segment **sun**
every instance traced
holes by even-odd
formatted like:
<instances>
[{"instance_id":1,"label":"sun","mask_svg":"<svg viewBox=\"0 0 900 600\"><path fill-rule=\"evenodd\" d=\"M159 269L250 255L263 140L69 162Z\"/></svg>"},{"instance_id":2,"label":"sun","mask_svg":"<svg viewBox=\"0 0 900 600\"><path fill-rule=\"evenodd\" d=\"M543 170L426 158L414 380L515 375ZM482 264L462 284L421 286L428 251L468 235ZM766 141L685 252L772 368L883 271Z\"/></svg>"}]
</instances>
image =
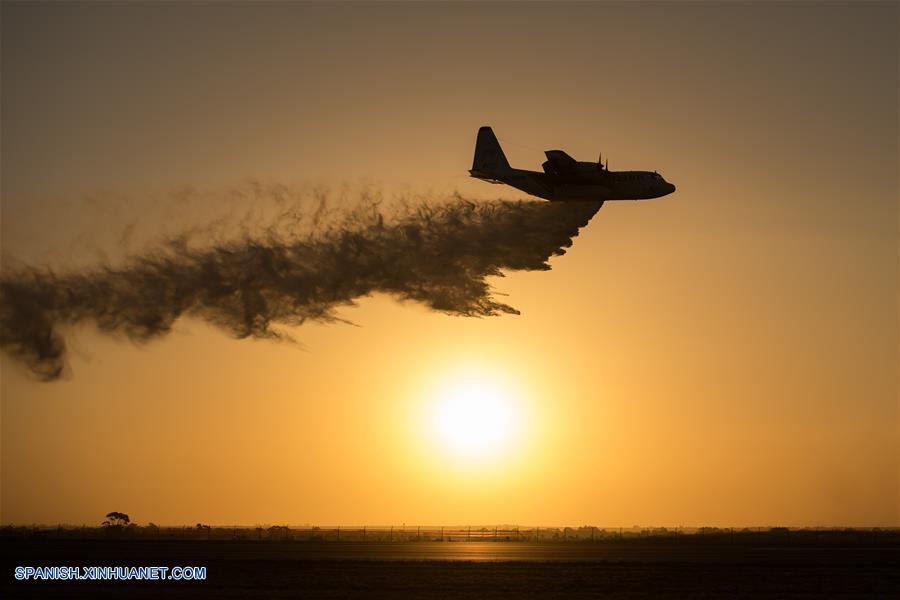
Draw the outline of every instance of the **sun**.
<instances>
[{"instance_id":1,"label":"sun","mask_svg":"<svg viewBox=\"0 0 900 600\"><path fill-rule=\"evenodd\" d=\"M467 373L452 378L441 385L432 398L428 413L429 431L441 449L454 456L471 462L494 459L507 452L522 432L523 412L520 400L512 387L504 384L499 380L481 374Z\"/></svg>"}]
</instances>

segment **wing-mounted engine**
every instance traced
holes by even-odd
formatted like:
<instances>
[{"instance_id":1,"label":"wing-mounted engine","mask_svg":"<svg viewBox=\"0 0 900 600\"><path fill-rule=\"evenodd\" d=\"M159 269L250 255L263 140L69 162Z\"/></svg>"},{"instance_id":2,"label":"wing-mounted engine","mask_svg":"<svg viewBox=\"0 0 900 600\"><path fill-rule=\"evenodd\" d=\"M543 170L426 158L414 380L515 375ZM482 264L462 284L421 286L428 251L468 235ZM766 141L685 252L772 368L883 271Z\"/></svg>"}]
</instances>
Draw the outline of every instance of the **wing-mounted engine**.
<instances>
[{"instance_id":1,"label":"wing-mounted engine","mask_svg":"<svg viewBox=\"0 0 900 600\"><path fill-rule=\"evenodd\" d=\"M559 171L552 161L548 160L542 163L543 171L548 175L559 175Z\"/></svg>"},{"instance_id":2,"label":"wing-mounted engine","mask_svg":"<svg viewBox=\"0 0 900 600\"><path fill-rule=\"evenodd\" d=\"M559 150L549 150L544 152L548 160L543 163L542 167L545 173L549 175L563 175L576 172L578 168L578 162L563 151Z\"/></svg>"}]
</instances>

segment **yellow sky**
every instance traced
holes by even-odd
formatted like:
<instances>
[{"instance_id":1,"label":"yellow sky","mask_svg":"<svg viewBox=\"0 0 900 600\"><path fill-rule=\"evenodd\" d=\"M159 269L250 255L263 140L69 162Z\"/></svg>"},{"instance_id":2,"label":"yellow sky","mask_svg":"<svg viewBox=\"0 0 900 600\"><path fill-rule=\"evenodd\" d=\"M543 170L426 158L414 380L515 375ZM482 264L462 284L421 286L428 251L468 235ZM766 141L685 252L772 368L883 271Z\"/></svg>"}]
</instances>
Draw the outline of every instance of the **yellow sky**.
<instances>
[{"instance_id":1,"label":"yellow sky","mask_svg":"<svg viewBox=\"0 0 900 600\"><path fill-rule=\"evenodd\" d=\"M187 226L257 208L253 198L234 194L250 179L337 191L345 184L440 197L452 190L480 199L523 195L466 178L478 126L492 124L513 166L538 169L544 149L561 148L583 161L609 156L611 169L656 169L679 187L675 195L651 202L607 203L548 272L511 272L490 282L521 315L477 319L448 316L379 294L339 313L356 324L307 324L292 332L302 345L234 339L201 321L181 319L171 335L141 346L99 334L89 322L68 331L72 378L40 384L6 355L2 355L2 523L98 523L109 510L125 511L138 522L195 523L690 525L898 525L898 9L896 3L370 4L2 4L2 243L4 262L61 267L115 261ZM503 390L521 425L496 454L461 460L429 430L428 416L452 380L467 376Z\"/></svg>"}]
</instances>

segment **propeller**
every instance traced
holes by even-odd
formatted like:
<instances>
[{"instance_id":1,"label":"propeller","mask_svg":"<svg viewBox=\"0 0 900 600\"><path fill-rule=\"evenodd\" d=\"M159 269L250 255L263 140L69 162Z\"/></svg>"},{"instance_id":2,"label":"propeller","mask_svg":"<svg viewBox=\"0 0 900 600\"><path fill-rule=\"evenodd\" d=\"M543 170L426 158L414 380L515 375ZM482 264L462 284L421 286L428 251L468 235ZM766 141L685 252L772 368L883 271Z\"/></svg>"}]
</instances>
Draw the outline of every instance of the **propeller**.
<instances>
[{"instance_id":1,"label":"propeller","mask_svg":"<svg viewBox=\"0 0 900 600\"><path fill-rule=\"evenodd\" d=\"M604 165L602 157L602 153L601 152L598 156L598 165L601 171L605 170L608 171L608 159L606 160L606 164Z\"/></svg>"},{"instance_id":2,"label":"propeller","mask_svg":"<svg viewBox=\"0 0 900 600\"><path fill-rule=\"evenodd\" d=\"M601 170L607 170L608 172L608 158L605 165L604 165L602 154L601 152L598 156L598 164Z\"/></svg>"}]
</instances>

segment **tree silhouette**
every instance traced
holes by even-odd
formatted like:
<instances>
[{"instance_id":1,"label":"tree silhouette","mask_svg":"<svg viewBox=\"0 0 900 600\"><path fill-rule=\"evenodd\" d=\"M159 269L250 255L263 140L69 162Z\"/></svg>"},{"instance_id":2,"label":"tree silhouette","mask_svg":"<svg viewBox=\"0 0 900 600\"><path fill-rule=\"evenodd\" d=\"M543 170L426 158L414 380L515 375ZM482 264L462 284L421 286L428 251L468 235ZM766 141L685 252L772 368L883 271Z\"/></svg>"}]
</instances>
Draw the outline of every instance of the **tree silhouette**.
<instances>
[{"instance_id":1,"label":"tree silhouette","mask_svg":"<svg viewBox=\"0 0 900 600\"><path fill-rule=\"evenodd\" d=\"M128 515L124 513L114 511L106 514L106 520L101 524L105 527L113 527L120 528L130 524L130 519Z\"/></svg>"}]
</instances>

